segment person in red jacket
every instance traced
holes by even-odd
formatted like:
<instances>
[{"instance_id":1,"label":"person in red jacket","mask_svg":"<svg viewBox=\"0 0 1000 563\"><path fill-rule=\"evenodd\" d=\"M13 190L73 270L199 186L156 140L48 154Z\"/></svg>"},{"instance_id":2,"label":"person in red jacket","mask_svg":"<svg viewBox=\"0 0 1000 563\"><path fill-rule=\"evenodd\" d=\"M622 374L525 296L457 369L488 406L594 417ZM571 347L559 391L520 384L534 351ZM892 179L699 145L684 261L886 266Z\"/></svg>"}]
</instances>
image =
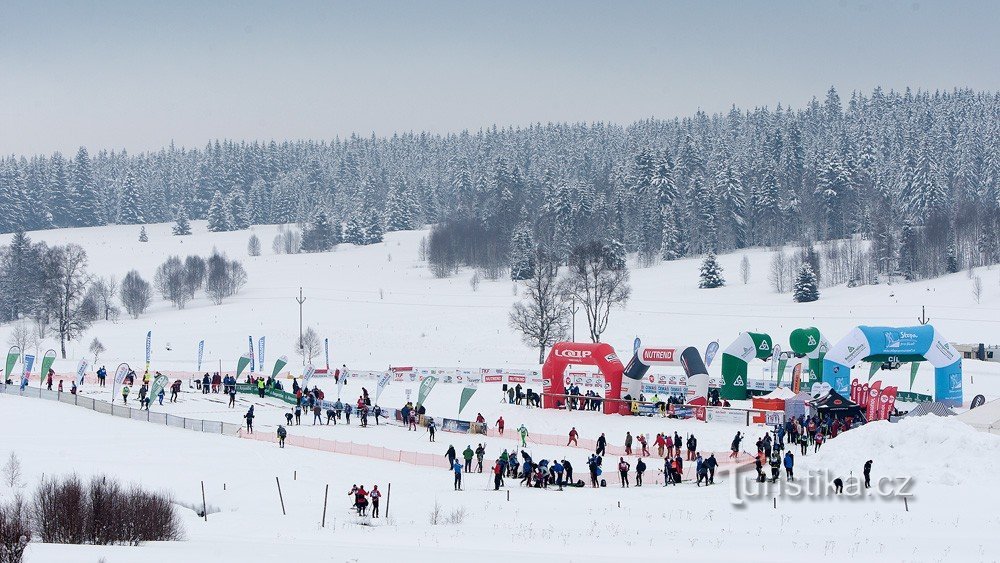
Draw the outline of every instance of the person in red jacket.
<instances>
[{"instance_id":1,"label":"person in red jacket","mask_svg":"<svg viewBox=\"0 0 1000 563\"><path fill-rule=\"evenodd\" d=\"M503 467L499 459L497 459L493 468L494 480L494 484L495 490L499 490L502 483L502 477Z\"/></svg>"},{"instance_id":2,"label":"person in red jacket","mask_svg":"<svg viewBox=\"0 0 1000 563\"><path fill-rule=\"evenodd\" d=\"M569 440L567 446L571 444L578 445L578 433L574 426L569 433Z\"/></svg>"},{"instance_id":3,"label":"person in red jacket","mask_svg":"<svg viewBox=\"0 0 1000 563\"><path fill-rule=\"evenodd\" d=\"M658 453L658 457L664 457L665 439L662 433L658 433L655 439L655 444L657 448Z\"/></svg>"},{"instance_id":4,"label":"person in red jacket","mask_svg":"<svg viewBox=\"0 0 1000 563\"><path fill-rule=\"evenodd\" d=\"M498 419L498 420L496 424L498 431L498 432L502 437L504 430L504 420L502 416Z\"/></svg>"},{"instance_id":5,"label":"person in red jacket","mask_svg":"<svg viewBox=\"0 0 1000 563\"><path fill-rule=\"evenodd\" d=\"M363 485L361 485L355 493L355 504L359 516L363 516L368 504L367 495L368 497L368 492L364 490Z\"/></svg>"}]
</instances>

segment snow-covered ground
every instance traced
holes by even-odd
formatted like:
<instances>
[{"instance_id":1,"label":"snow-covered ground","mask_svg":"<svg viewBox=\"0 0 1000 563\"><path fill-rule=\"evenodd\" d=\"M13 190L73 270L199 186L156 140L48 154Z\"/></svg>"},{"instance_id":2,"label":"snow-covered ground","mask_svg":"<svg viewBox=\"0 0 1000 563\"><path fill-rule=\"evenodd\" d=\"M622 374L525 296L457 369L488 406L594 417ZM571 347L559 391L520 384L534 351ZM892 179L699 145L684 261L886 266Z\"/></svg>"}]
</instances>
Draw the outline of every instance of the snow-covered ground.
<instances>
[{"instance_id":1,"label":"snow-covered ground","mask_svg":"<svg viewBox=\"0 0 1000 563\"><path fill-rule=\"evenodd\" d=\"M469 476L464 492L454 492L448 471L175 429L112 417L49 401L0 395L0 425L11 430L0 444L0 462L13 450L24 464L28 491L42 474L106 473L172 493L181 504L199 505L204 480L209 505L219 508L204 521L181 507L187 541L130 548L31 545L28 563L90 561L264 561L299 556L325 561L401 558L418 561L473 558L477 560L574 561L676 557L698 560L997 560L1000 491L989 484L990 472L1000 456L1000 438L976 432L958 421L928 417L896 424L876 423L831 440L819 453L797 458L796 474L803 479L809 469L851 480L866 459L874 459L873 478L913 477L913 497L884 499L815 495L806 501L775 493L734 506L734 483L743 476L719 475L717 487L693 486L530 491L509 482L510 497L493 491L486 474ZM244 261L250 282L240 295L217 307L201 295L180 312L158 298L143 317L95 324L55 367L68 377L95 336L108 348L99 361L112 371L119 361L143 365L146 330L153 330L153 370L194 370L198 340L206 340L206 366L233 368L250 335L267 337L267 363L286 353L295 371L301 369L292 347L298 332L298 287L305 288L304 323L331 340L331 364L382 370L386 365L489 367L534 367L538 355L507 328L507 312L517 296L512 282L484 280L475 292L468 283L471 272L436 280L418 259L419 241L427 232L390 233L384 244L360 248L344 245L329 254L272 255L269 244L278 227L254 227L266 250L263 257L246 256L247 232L212 234L195 222L193 237L171 237L169 225L148 225L149 243L138 243L138 227L60 230L30 234L51 244L76 242L88 249L91 273L121 277L134 267L148 280L168 255L209 254L214 247ZM716 338L725 346L744 330L768 331L784 347L791 329L816 325L834 343L856 324L913 325L923 304L940 332L955 342L1000 342L998 270L978 271L985 281L982 303L975 305L965 272L917 284L825 289L819 303L799 304L770 291L766 278L770 251L749 250L753 278L745 287L737 280L741 253L720 257L731 285L717 290L697 290L697 259L683 260L632 271L633 298L625 310L613 311L606 339L626 358L637 335L647 344L703 346ZM611 444L621 445L625 434L695 433L701 450L725 451L735 431L746 432L751 443L765 430L759 427L538 410L503 404L498 386L482 385L462 414L506 419L508 435L502 438L439 433L437 442L399 427L313 426L309 415L289 433L439 455L452 443L458 450L484 441L489 462L503 449L517 449L512 430L524 423L531 433L565 435L572 426L590 440L605 432ZM236 409L228 409L221 395L202 396L185 386L178 404L152 405L152 411L239 423L250 404L256 405L258 432L272 433L289 408L275 400L241 395ZM346 493L353 483L392 485L390 518L373 522L350 515ZM965 362L965 396L1000 397L1000 364ZM425 402L430 414L456 417L460 387L441 383ZM534 458L566 457L584 479L587 450L528 443ZM380 402L395 407L416 394L417 383L392 383ZM428 523L436 502L445 517L464 510L462 523ZM375 381L353 379L343 391L347 400ZM320 528L324 487L331 485L327 528ZM913 390L931 389L931 370L924 367ZM288 515L282 516L274 478L280 477ZM107 400L111 393L86 384L82 393ZM329 396L337 392L331 379L313 379ZM49 338L38 351L59 346ZM653 474L663 462L649 461ZM5 499L13 492L0 484ZM10 325L0 327L5 341Z\"/></svg>"}]
</instances>

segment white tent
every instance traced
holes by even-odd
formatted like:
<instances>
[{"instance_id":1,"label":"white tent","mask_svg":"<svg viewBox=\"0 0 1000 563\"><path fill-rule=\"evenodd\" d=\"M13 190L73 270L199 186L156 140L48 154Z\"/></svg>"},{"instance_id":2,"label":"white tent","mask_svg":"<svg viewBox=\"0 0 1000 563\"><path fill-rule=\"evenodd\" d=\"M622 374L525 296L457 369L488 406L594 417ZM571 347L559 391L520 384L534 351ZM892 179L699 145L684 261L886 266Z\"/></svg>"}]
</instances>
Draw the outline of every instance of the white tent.
<instances>
[{"instance_id":1,"label":"white tent","mask_svg":"<svg viewBox=\"0 0 1000 563\"><path fill-rule=\"evenodd\" d=\"M795 397L796 394L788 388L780 386L767 394L759 398L768 399L777 399L786 400Z\"/></svg>"},{"instance_id":2,"label":"white tent","mask_svg":"<svg viewBox=\"0 0 1000 563\"><path fill-rule=\"evenodd\" d=\"M1000 434L1000 399L996 399L957 416L958 419L981 431L996 434Z\"/></svg>"}]
</instances>

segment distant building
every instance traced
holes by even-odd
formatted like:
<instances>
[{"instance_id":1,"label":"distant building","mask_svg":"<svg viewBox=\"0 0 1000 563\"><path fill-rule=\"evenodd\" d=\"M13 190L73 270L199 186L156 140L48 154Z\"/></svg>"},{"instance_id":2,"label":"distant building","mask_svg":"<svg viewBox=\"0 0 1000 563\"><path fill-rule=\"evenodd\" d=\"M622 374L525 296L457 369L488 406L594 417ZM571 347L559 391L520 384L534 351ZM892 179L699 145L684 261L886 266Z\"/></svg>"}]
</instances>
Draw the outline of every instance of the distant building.
<instances>
[{"instance_id":1,"label":"distant building","mask_svg":"<svg viewBox=\"0 0 1000 563\"><path fill-rule=\"evenodd\" d=\"M980 360L990 362L1000 362L1000 345L987 345L981 343L977 344L953 344L956 350L961 351L963 359Z\"/></svg>"}]
</instances>

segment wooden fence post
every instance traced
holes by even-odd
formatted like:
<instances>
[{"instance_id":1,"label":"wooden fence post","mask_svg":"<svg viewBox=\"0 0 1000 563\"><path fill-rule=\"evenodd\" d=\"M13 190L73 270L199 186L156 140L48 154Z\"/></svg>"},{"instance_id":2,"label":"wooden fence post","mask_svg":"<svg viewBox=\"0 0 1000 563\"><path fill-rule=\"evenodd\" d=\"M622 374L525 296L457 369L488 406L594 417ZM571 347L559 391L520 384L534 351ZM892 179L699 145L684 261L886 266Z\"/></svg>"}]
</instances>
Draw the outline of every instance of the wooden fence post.
<instances>
[{"instance_id":1,"label":"wooden fence post","mask_svg":"<svg viewBox=\"0 0 1000 563\"><path fill-rule=\"evenodd\" d=\"M284 502L283 501L283 497L280 486L280 481L278 477L276 475L277 490L278 488L279 496L279 501L280 499L283 515L287 515L285 508Z\"/></svg>"}]
</instances>

